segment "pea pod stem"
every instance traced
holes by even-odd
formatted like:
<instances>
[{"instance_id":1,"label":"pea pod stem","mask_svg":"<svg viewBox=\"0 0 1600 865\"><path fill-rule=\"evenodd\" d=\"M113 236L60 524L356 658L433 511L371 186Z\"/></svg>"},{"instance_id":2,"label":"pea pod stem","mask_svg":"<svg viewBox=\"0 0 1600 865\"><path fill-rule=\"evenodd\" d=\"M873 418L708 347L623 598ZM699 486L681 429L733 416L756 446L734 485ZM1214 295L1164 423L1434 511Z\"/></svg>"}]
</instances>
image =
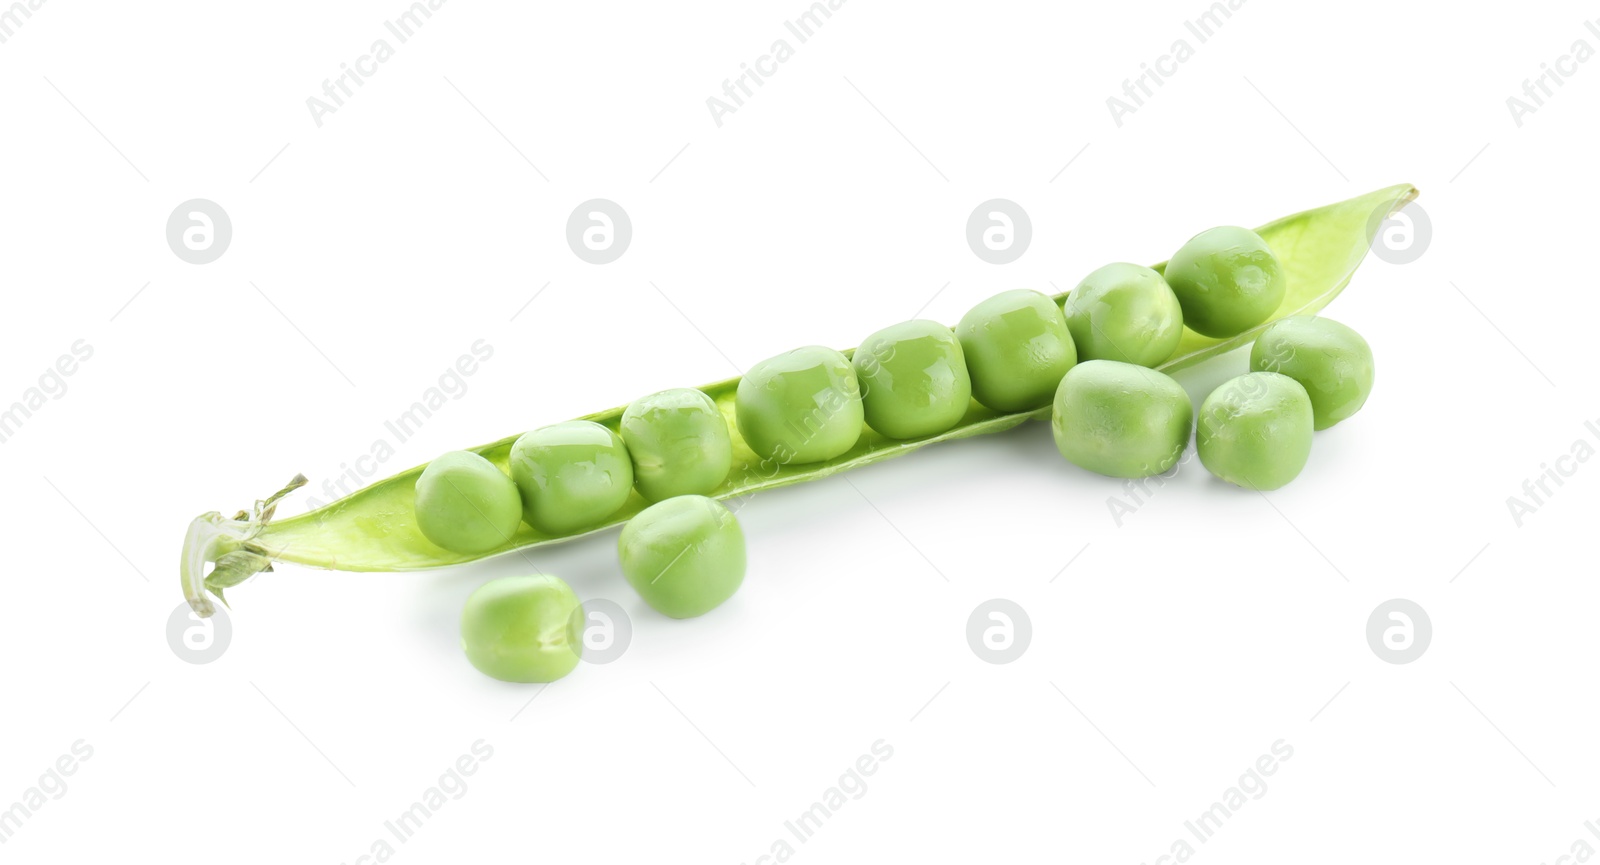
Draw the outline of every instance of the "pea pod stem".
<instances>
[{"instance_id":1,"label":"pea pod stem","mask_svg":"<svg viewBox=\"0 0 1600 865\"><path fill-rule=\"evenodd\" d=\"M201 617L208 617L215 612L204 581L206 564L217 560L232 542L242 539L246 530L244 525L223 518L220 512L212 511L197 517L189 526L183 544L180 566L180 574L184 595L193 610Z\"/></svg>"},{"instance_id":2,"label":"pea pod stem","mask_svg":"<svg viewBox=\"0 0 1600 865\"><path fill-rule=\"evenodd\" d=\"M272 496L256 501L250 512L239 511L231 520L214 511L203 514L192 521L185 536L180 563L180 578L186 600L197 615L207 618L215 612L209 594L224 601L224 591L258 573L272 570L272 563L287 551L283 548L272 550L253 543L273 518L278 501L307 483L306 476L298 474ZM216 563L210 573L205 573L206 563Z\"/></svg>"},{"instance_id":3,"label":"pea pod stem","mask_svg":"<svg viewBox=\"0 0 1600 865\"><path fill-rule=\"evenodd\" d=\"M223 592L280 560L320 568L353 571L411 571L449 566L585 536L627 521L650 503L635 491L620 510L598 526L559 536L543 534L523 523L503 547L480 554L455 554L429 543L417 528L413 514L414 487L423 465L400 473L312 511L276 522L272 519L277 501L306 482L302 475L275 494L229 520L214 510L194 519L185 537L180 572L185 597L198 615L209 616L214 610L209 594L223 600ZM1278 310L1263 324L1227 339L1209 338L1186 329L1173 355L1155 368L1171 373L1251 343L1264 328L1281 318L1318 312L1343 290L1364 257L1383 218L1405 206L1418 195L1413 186L1402 184L1283 218L1256 229L1275 252L1288 274L1289 290ZM888 439L867 427L854 447L834 459L801 465L778 463L758 457L737 433L734 398L738 377L699 388L713 399L729 428L734 444L734 469L712 497L723 500L828 476L911 452L931 444L1003 431L1032 419L1049 419L1051 407L1016 413L996 413L974 402L956 427L936 435L902 441ZM473 449L505 471L514 435ZM617 431L623 406L583 417ZM204 573L207 562L216 563L209 574Z\"/></svg>"}]
</instances>

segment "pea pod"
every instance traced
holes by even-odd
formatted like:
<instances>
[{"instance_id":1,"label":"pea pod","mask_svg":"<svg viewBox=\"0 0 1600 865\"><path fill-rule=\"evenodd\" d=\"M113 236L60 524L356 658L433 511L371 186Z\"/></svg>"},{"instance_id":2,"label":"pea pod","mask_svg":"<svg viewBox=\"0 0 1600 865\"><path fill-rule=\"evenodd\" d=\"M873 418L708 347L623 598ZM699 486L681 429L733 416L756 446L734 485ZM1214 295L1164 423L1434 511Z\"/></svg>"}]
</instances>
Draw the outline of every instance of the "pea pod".
<instances>
[{"instance_id":1,"label":"pea pod","mask_svg":"<svg viewBox=\"0 0 1600 865\"><path fill-rule=\"evenodd\" d=\"M522 523L507 543L482 553L449 553L427 540L416 523L414 505L416 481L425 467L419 465L312 511L278 521L271 520L279 498L306 482L300 475L285 489L230 519L215 511L195 518L185 539L180 569L185 597L200 616L213 612L208 592L222 599L223 592L278 561L346 571L409 571L455 565L528 547L567 540L623 523L651 504L635 490L622 507L601 523L568 533L546 534ZM1380 221L1374 214L1395 212L1418 195L1411 185L1399 185L1274 221L1256 230L1281 261L1289 288L1280 306L1262 323L1230 338L1209 338L1186 328L1173 354L1154 368L1170 373L1246 345L1271 323L1284 317L1318 312L1343 290L1365 255ZM739 435L734 413L738 377L699 388L714 401L729 429L734 462L726 480L709 497L725 499L815 479L901 455L933 443L1004 431L1031 419L1049 419L1051 407L1012 413L995 412L973 401L959 423L944 433L906 440L891 440L867 428L850 449L822 462L780 464L760 458ZM471 449L508 473L508 459L519 434ZM624 408L620 407L582 417L618 433ZM217 563L208 576L204 571L207 561Z\"/></svg>"}]
</instances>

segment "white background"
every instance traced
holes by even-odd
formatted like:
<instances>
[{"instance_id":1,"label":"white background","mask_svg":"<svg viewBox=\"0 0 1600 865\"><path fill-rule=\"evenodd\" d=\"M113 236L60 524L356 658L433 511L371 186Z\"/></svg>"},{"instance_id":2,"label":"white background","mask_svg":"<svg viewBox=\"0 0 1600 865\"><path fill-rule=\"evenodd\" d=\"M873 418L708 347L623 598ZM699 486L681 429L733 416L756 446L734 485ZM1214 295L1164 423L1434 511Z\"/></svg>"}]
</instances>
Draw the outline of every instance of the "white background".
<instances>
[{"instance_id":1,"label":"white background","mask_svg":"<svg viewBox=\"0 0 1600 865\"><path fill-rule=\"evenodd\" d=\"M1373 0L1326 5L1251 0L1203 45L1183 28L1206 4L846 4L719 129L704 102L786 32L804 2L673 4L448 3L319 129L305 102L380 37L405 4L48 2L0 45L4 405L82 338L95 354L0 450L9 587L1 609L0 808L18 800L80 738L94 752L0 849L8 861L83 861L155 849L172 861L353 862L478 739L494 754L395 856L402 862L521 860L754 862L782 837L803 861L1021 860L1153 862L1278 739L1295 749L1267 787L1194 854L1206 861L1556 861L1600 814L1593 537L1600 468L1586 464L1519 528L1505 504L1600 418L1592 379L1597 62L1586 63L1519 128L1505 102L1582 37L1594 4L1553 2L1475 11ZM1194 466L1117 527L1106 506L1120 486L1063 462L1042 423L753 498L741 513L752 565L740 594L702 620L666 621L636 601L616 571L613 532L532 556L587 598L615 598L633 617L629 652L544 689L489 681L461 657L455 617L475 585L526 568L516 557L442 573L355 575L285 566L233 591L233 643L215 663L188 665L167 646L182 530L202 510L233 512L303 470L314 484L284 506L294 514L480 338L494 357L369 481L462 447L614 405L663 387L709 383L797 344L844 345L915 313L952 323L976 301L1007 287L1064 288L1109 260L1160 261L1201 228L1265 221L1403 181L1419 185L1434 240L1415 264L1369 260L1327 314L1359 329L1375 348L1379 381L1364 413L1318 437L1298 481L1266 497L1224 486ZM1034 245L1012 265L983 264L962 237L968 212L991 197L1012 198L1032 215ZM563 238L568 213L594 196L618 201L633 218L633 246L613 265L581 263ZM1421 603L1436 631L1426 655L1403 667L1375 658L1363 634L1372 608L1395 596ZM975 658L963 633L973 607L997 596L1029 611L1034 641L1020 661L999 667ZM180 262L163 239L168 213L196 196L227 208L235 239L215 264ZM784 830L880 738L894 754L807 844ZM1105 101L1182 37L1196 53L1119 128ZM1182 377L1195 396L1245 366L1238 354Z\"/></svg>"}]
</instances>

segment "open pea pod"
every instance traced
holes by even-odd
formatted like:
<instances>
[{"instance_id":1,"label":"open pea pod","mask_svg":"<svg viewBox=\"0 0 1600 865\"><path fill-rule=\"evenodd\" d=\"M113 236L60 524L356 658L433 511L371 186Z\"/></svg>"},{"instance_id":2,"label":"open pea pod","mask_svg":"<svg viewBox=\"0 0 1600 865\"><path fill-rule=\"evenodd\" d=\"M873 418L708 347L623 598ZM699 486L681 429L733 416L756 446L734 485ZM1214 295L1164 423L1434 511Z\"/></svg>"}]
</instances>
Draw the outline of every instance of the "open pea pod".
<instances>
[{"instance_id":1,"label":"open pea pod","mask_svg":"<svg viewBox=\"0 0 1600 865\"><path fill-rule=\"evenodd\" d=\"M408 571L453 565L588 534L625 522L649 504L636 492L605 522L582 531L556 536L541 533L523 523L503 547L480 554L457 554L435 546L420 533L414 517L414 486L424 466L414 467L305 514L273 522L277 500L306 482L299 475L284 489L229 520L216 511L202 515L191 524L184 543L181 574L185 596L202 617L214 611L207 593L223 598L223 592L279 561L347 571ZM1343 290L1365 255L1382 217L1401 208L1418 194L1411 185L1399 185L1276 220L1256 229L1278 256L1287 274L1288 290L1283 302L1267 322L1232 338L1213 339L1186 329L1175 352L1157 368L1170 373L1248 344L1271 322L1287 316L1318 312ZM821 463L782 464L760 458L743 442L735 422L735 395L738 377L700 388L715 400L727 423L734 446L733 471L713 496L724 499L828 476L841 471L899 456L934 443L1007 430L1029 419L1048 419L1051 408L1004 415L973 402L959 424L945 433L912 440L890 440L867 428L852 450ZM505 470L515 435L472 449ZM617 431L623 406L583 417ZM216 564L206 575L207 561Z\"/></svg>"}]
</instances>

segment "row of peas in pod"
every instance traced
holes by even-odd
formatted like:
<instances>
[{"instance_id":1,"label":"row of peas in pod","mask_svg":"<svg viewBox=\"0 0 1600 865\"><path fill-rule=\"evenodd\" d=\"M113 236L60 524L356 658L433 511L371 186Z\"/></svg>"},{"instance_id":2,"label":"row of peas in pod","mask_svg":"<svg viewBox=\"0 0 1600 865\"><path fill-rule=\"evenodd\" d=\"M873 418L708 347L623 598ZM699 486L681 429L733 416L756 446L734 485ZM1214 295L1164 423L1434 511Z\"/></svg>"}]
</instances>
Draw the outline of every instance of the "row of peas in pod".
<instances>
[{"instance_id":1,"label":"row of peas in pod","mask_svg":"<svg viewBox=\"0 0 1600 865\"><path fill-rule=\"evenodd\" d=\"M976 305L954 328L916 319L868 335L851 357L820 345L796 349L758 363L741 378L734 399L739 438L763 461L797 465L834 459L854 448L867 427L892 440L935 436L958 425L974 401L998 413L1024 412L1051 406L1056 445L1069 461L1100 474L1137 478L1167 471L1181 458L1196 423L1184 388L1152 367L1172 356L1186 326L1208 337L1228 338L1261 324L1279 308L1287 288L1283 268L1265 242L1248 228L1220 227L1196 235L1173 256L1162 273L1135 264L1113 263L1091 273L1059 303L1035 290L1007 290ZM599 525L623 507L633 489L654 503L632 519L618 538L622 574L650 606L677 619L701 615L727 600L741 585L746 567L743 534L731 512L711 498L731 472L735 443L715 401L697 389L671 389L640 398L625 409L617 432L589 420L560 423L525 433L510 448L510 477L477 453L453 451L430 463L416 483L416 516L423 535L446 550L482 553L508 543L521 521L548 535L568 534ZM1311 434L1355 413L1367 398L1373 379L1371 351L1357 333L1329 319L1291 316L1267 328L1254 343L1251 372L1217 388L1201 405L1197 446L1202 463L1218 477L1251 489L1275 489L1296 477L1309 456ZM497 580L474 593L463 616L463 643L472 662L489 675L515 681L548 681L572 670L581 651L582 607L566 584L551 576Z\"/></svg>"},{"instance_id":2,"label":"row of peas in pod","mask_svg":"<svg viewBox=\"0 0 1600 865\"><path fill-rule=\"evenodd\" d=\"M813 462L839 457L854 447L865 426L893 440L943 433L959 423L973 400L1001 414L1051 407L1054 435L1064 457L1086 469L1116 477L1141 477L1166 472L1182 457L1196 424L1187 393L1170 377L1151 368L1173 356L1185 326L1213 339L1237 336L1273 316L1284 299L1288 282L1280 262L1260 236L1245 228L1219 226L1185 242L1161 272L1135 264L1113 263L1091 272L1058 304L1042 293L1025 289L1003 292L976 305L953 329L920 319L892 326L867 337L851 358L821 346L798 349L756 365L742 380L737 391L737 421L741 434L759 456L784 462ZM1279 320L1259 334L1251 353L1251 371L1218 387L1201 405L1197 445L1202 463L1217 476L1245 488L1278 489L1299 474L1308 459L1312 434L1354 414L1364 404L1373 383L1372 351L1358 333L1330 319L1296 315Z\"/></svg>"}]
</instances>

